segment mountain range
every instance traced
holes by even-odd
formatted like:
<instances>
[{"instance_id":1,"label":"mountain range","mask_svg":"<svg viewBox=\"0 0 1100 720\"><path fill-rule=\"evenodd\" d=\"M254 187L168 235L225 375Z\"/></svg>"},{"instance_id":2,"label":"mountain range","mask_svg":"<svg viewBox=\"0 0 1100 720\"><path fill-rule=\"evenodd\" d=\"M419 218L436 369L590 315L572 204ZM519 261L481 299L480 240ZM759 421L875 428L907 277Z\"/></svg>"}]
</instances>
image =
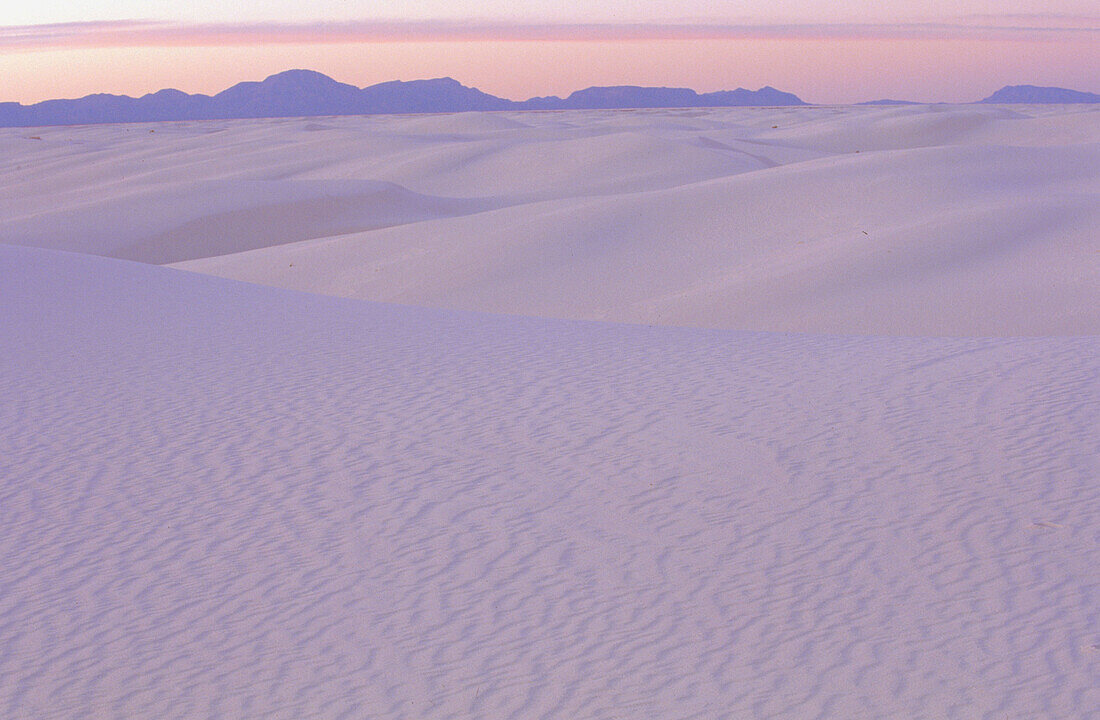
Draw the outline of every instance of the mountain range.
<instances>
[{"instance_id":1,"label":"mountain range","mask_svg":"<svg viewBox=\"0 0 1100 720\"><path fill-rule=\"evenodd\" d=\"M807 105L797 96L768 87L753 91L742 88L701 94L687 88L622 86L586 88L563 98L553 96L514 101L496 97L448 78L410 81L393 81L362 88L339 82L316 71L291 70L273 75L260 82L241 82L216 95L190 94L169 88L137 98L122 95L96 94L77 99L50 100L31 105L9 102L0 104L0 127L13 127L185 120L512 110L540 110ZM1055 88L1009 86L980 102L1100 102L1099 95Z\"/></svg>"},{"instance_id":2,"label":"mountain range","mask_svg":"<svg viewBox=\"0 0 1100 720\"><path fill-rule=\"evenodd\" d=\"M594 109L660 107L714 107L744 105L806 105L797 96L768 87L753 91L743 89L702 94L685 88L595 87L576 92L565 98L544 97L518 102L493 96L449 78L403 82L395 80L359 89L311 70L291 70L273 75L260 82L242 82L212 96L167 89L137 98L99 93L78 99L45 101L32 105L0 102L0 126L30 126L184 120L510 110Z\"/></svg>"}]
</instances>

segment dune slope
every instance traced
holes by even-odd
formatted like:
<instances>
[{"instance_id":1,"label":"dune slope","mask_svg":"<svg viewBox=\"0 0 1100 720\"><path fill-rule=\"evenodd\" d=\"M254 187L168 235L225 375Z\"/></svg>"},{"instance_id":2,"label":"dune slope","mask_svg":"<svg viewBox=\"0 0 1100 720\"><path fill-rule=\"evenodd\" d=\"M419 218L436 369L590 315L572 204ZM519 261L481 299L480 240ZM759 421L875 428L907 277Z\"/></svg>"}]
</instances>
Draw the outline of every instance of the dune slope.
<instances>
[{"instance_id":1,"label":"dune slope","mask_svg":"<svg viewBox=\"0 0 1100 720\"><path fill-rule=\"evenodd\" d=\"M1031 336L1100 334L1100 260L1094 231L1100 224L1100 108L1091 106L981 106L948 106L759 108L352 117L0 130L0 242L77 251L182 268L261 284L362 299L535 316L713 328L900 335Z\"/></svg>"},{"instance_id":2,"label":"dune slope","mask_svg":"<svg viewBox=\"0 0 1100 720\"><path fill-rule=\"evenodd\" d=\"M1082 718L1100 710L1099 482L1100 339L906 339L711 331L498 317L325 298L103 258L0 245L0 478L0 713L9 718L919 717Z\"/></svg>"}]
</instances>

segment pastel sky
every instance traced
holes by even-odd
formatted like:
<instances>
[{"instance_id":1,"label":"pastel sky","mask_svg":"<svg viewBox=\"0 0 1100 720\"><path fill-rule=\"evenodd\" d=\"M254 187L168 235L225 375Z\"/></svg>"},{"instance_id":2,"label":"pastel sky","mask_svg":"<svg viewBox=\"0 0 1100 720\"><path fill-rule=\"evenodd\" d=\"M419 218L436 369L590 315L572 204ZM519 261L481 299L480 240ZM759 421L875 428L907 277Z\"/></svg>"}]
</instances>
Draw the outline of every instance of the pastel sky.
<instances>
[{"instance_id":1,"label":"pastel sky","mask_svg":"<svg viewBox=\"0 0 1100 720\"><path fill-rule=\"evenodd\" d=\"M0 6L0 100L27 102L99 92L139 95L169 86L190 92L215 93L234 83L297 67L314 69L359 86L387 80L450 76L495 94L516 99L568 92L595 84L685 85L701 91L770 85L796 93L811 102L850 102L887 97L933 101L971 101L1007 84L1028 83L1100 91L1100 13L1094 0L843 0L834 3L817 0L602 0L598 4L573 0L373 0L235 0L111 0L42 0Z\"/></svg>"}]
</instances>

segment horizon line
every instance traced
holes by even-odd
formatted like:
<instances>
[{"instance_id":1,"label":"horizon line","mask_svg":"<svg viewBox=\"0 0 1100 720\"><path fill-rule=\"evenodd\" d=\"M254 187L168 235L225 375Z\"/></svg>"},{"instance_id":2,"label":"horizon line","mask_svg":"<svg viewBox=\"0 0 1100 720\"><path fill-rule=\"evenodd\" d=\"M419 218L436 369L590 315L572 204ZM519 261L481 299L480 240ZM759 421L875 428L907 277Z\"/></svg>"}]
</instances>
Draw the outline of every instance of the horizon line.
<instances>
[{"instance_id":1,"label":"horizon line","mask_svg":"<svg viewBox=\"0 0 1100 720\"><path fill-rule=\"evenodd\" d=\"M484 93L494 98L518 104L522 104L534 100L554 98L565 100L573 94L587 90L621 88L688 90L700 96L716 93L744 91L754 93L770 90L792 95L805 105L810 106L854 105L886 101L924 105L962 105L979 103L984 99L964 101L926 100L909 100L896 97L888 98L883 97L857 102L843 103L806 101L795 93L777 88L768 82L754 90L746 87L727 88L716 91L699 91L692 87L660 84L654 85L620 84L586 86L562 95L541 96L537 95L518 100L489 93ZM214 97L241 84L250 83L261 83L274 77L288 73L299 72L315 73L335 82L362 90L392 83L430 82L444 80L450 80L470 89L485 92L475 85L469 85L449 75L419 78L409 80L393 79L361 86L338 80L322 72L302 67L294 67L269 74L261 80L240 80L214 93L190 93L170 87L162 87L156 90L133 95L100 91L87 94L79 97L53 98L27 103L0 100L0 105L15 104L28 108L44 103L60 101L75 101L97 96L123 97L133 99L139 99L169 90L180 92L193 97ZM1054 89L1095 94L1090 91L1056 86L1020 83L1006 85L996 89L993 93L1011 87L1031 87L1043 89Z\"/></svg>"}]
</instances>

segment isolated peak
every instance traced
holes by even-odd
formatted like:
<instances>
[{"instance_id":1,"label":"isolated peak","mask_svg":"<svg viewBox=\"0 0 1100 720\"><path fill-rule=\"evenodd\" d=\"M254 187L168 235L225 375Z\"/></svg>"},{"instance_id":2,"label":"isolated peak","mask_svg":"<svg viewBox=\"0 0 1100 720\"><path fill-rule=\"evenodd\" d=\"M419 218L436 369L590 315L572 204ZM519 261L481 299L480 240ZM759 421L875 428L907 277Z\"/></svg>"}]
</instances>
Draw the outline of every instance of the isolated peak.
<instances>
[{"instance_id":1,"label":"isolated peak","mask_svg":"<svg viewBox=\"0 0 1100 720\"><path fill-rule=\"evenodd\" d=\"M987 103L1017 103L1030 104L1053 103L1057 104L1066 103L1100 103L1100 95L1093 93L1080 91L1058 87L1047 87L1031 85L1009 85L997 91L980 102Z\"/></svg>"},{"instance_id":2,"label":"isolated peak","mask_svg":"<svg viewBox=\"0 0 1100 720\"><path fill-rule=\"evenodd\" d=\"M328 85L335 85L342 84L326 75L316 71L304 69L293 69L274 74L266 78L263 83L269 85L289 86Z\"/></svg>"}]
</instances>

